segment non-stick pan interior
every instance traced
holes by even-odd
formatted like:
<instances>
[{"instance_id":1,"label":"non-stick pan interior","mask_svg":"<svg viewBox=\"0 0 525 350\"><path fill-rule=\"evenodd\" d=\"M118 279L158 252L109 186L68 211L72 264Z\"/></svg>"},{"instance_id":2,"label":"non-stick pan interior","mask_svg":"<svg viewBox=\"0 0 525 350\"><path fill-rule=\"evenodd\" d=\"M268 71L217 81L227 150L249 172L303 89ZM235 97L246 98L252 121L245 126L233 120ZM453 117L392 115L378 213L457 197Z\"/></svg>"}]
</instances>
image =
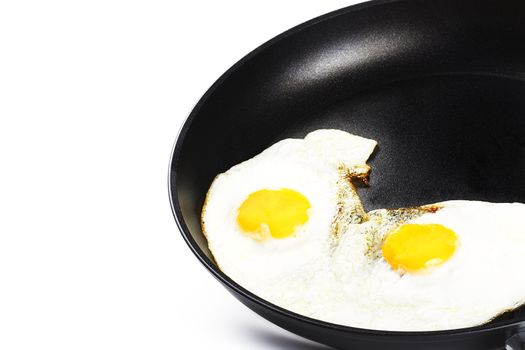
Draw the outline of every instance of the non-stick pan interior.
<instances>
[{"instance_id":1,"label":"non-stick pan interior","mask_svg":"<svg viewBox=\"0 0 525 350\"><path fill-rule=\"evenodd\" d=\"M239 162L252 157L276 141L288 137L303 137L307 132L320 128L337 128L377 140L380 145L369 163L373 168L369 187L358 189L367 209L408 206L458 199L504 202L525 202L525 23L525 2L483 2L473 7L473 2L431 1L398 1L383 4L368 12L366 6L357 11L341 12L293 30L252 53L218 81L195 107L181 133L174 155L171 172L172 201L179 207L182 220L203 253L212 259L200 227L200 213L205 195L214 177ZM518 317L516 313L502 316L506 318Z\"/></svg>"}]
</instances>

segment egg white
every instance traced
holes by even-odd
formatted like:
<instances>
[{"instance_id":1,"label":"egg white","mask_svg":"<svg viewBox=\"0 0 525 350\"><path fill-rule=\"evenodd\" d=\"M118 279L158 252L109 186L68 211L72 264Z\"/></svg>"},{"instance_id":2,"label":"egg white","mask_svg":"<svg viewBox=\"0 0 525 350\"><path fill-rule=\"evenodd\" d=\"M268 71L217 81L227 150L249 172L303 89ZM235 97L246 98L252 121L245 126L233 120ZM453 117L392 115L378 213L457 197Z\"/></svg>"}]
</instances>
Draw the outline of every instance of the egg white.
<instances>
[{"instance_id":1,"label":"egg white","mask_svg":"<svg viewBox=\"0 0 525 350\"><path fill-rule=\"evenodd\" d=\"M233 167L224 173L217 176L210 187L202 214L202 226L212 253L221 270L244 287L266 299L282 305L292 303L304 313L308 313L308 305L321 290L305 288L318 278L325 279L321 271L328 264L330 244L333 237L331 232L334 221L346 219L336 215L341 204L342 191L352 191L352 188L341 184L341 167L367 170L366 161L376 145L375 141L355 136L339 130L319 130L307 135L305 139L285 139L275 144L256 156ZM311 207L308 212L309 219L291 237L280 239L255 240L242 232L236 220L239 207L250 194L259 189L288 188L299 192L309 200ZM349 207L353 198L357 200L356 207L361 205L356 196L348 195L344 197Z\"/></svg>"},{"instance_id":2,"label":"egg white","mask_svg":"<svg viewBox=\"0 0 525 350\"><path fill-rule=\"evenodd\" d=\"M361 225L354 225L340 241L331 266L334 272L334 288L340 288L343 292L340 300L332 302L333 311L317 317L328 321L355 327L386 330L420 331L441 330L475 326L489 321L498 315L525 303L525 274L516 275L516 266L522 266L525 255L525 231L519 219L525 215L525 203L492 203L472 201L448 201L433 205L442 208L434 212L412 213L413 219L396 221L389 211L384 209L370 212L370 221ZM393 270L380 254L381 243L385 235L404 222L418 224L440 224L453 230L459 238L459 245L451 258L441 265L418 273L402 273Z\"/></svg>"}]
</instances>

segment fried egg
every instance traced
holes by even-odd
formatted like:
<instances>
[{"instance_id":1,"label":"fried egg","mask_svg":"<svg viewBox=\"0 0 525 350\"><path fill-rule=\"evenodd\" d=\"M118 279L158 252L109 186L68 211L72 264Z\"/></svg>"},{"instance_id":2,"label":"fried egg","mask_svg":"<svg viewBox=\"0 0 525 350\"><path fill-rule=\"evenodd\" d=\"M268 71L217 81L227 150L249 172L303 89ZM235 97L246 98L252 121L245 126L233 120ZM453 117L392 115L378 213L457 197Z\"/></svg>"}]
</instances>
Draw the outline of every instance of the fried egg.
<instances>
[{"instance_id":1,"label":"fried egg","mask_svg":"<svg viewBox=\"0 0 525 350\"><path fill-rule=\"evenodd\" d=\"M207 194L202 213L202 228L213 256L222 271L239 284L253 293L285 309L313 318L337 324L360 328L397 331L431 331L470 327L482 324L525 303L525 274L515 274L516 266L521 267L525 256L525 230L519 219L525 216L525 204L454 200L410 208L382 209L366 212L352 182L356 180L366 182L370 169L366 163L376 145L375 141L337 130L317 130L300 139L284 139L254 157L229 169L215 178Z\"/></svg>"},{"instance_id":2,"label":"fried egg","mask_svg":"<svg viewBox=\"0 0 525 350\"><path fill-rule=\"evenodd\" d=\"M417 208L389 210L383 209L370 212L367 223L352 226L341 239L331 263L334 274L334 284L342 291L340 300L331 302L333 306L330 311L318 317L327 321L356 327L386 330L421 331L440 330L469 327L482 324L505 312L525 303L525 278L519 277L512 272L515 267L522 265L525 254L525 232L518 218L525 216L525 203L492 203L473 201L448 201Z\"/></svg>"},{"instance_id":3,"label":"fried egg","mask_svg":"<svg viewBox=\"0 0 525 350\"><path fill-rule=\"evenodd\" d=\"M202 227L214 258L222 271L244 287L267 300L283 305L292 300L297 305L309 303L315 296L305 297L304 285L324 276L318 272L325 268L335 237L347 228L350 223L363 221L365 213L351 182L352 177L365 179L369 170L366 162L377 142L337 130L318 130L309 134L303 139L285 139L275 144L256 156L233 167L215 178L208 192L202 214ZM301 310L308 310L305 305Z\"/></svg>"}]
</instances>

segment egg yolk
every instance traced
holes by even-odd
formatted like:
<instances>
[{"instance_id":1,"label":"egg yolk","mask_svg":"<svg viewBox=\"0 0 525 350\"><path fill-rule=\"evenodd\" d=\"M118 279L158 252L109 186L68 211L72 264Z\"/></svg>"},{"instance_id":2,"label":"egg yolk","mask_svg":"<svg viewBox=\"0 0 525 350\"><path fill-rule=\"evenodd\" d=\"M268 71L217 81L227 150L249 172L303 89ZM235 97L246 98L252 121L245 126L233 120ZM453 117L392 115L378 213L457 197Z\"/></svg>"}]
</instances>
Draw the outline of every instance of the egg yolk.
<instances>
[{"instance_id":1,"label":"egg yolk","mask_svg":"<svg viewBox=\"0 0 525 350\"><path fill-rule=\"evenodd\" d=\"M270 236L274 238L285 238L291 236L294 232L297 226L305 224L308 219L307 210L311 207L307 198L300 193L290 189L283 188L279 189L264 189L251 193L239 208L237 219L239 225L241 229L255 239L262 240Z\"/></svg>"},{"instance_id":2,"label":"egg yolk","mask_svg":"<svg viewBox=\"0 0 525 350\"><path fill-rule=\"evenodd\" d=\"M455 232L444 226L437 224L406 224L401 226L395 231L388 235L382 246L382 253L384 258L391 266L395 270L402 270L408 272L416 272L432 266L437 266L447 261L453 254L456 248L458 238Z\"/></svg>"}]
</instances>

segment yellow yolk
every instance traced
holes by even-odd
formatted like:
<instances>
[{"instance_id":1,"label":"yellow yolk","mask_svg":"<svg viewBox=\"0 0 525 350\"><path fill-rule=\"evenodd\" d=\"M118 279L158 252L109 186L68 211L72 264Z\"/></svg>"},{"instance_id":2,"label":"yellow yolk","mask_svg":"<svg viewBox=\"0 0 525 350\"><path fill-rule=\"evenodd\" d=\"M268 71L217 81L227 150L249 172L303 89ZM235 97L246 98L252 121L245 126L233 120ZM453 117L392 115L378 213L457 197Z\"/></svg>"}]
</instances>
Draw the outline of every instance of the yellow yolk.
<instances>
[{"instance_id":1,"label":"yellow yolk","mask_svg":"<svg viewBox=\"0 0 525 350\"><path fill-rule=\"evenodd\" d=\"M436 266L441 264L448 260L453 254L456 248L458 238L454 231L439 224L404 224L388 236L383 244L382 251L383 256L394 270L402 270L408 272L416 272L431 266Z\"/></svg>"},{"instance_id":2,"label":"yellow yolk","mask_svg":"<svg viewBox=\"0 0 525 350\"><path fill-rule=\"evenodd\" d=\"M290 189L283 188L281 189L264 189L251 193L239 208L237 219L239 225L241 229L255 239L262 240L270 236L274 238L285 238L291 236L294 232L297 226L305 224L308 219L307 210L311 207L307 198L300 193Z\"/></svg>"}]
</instances>

